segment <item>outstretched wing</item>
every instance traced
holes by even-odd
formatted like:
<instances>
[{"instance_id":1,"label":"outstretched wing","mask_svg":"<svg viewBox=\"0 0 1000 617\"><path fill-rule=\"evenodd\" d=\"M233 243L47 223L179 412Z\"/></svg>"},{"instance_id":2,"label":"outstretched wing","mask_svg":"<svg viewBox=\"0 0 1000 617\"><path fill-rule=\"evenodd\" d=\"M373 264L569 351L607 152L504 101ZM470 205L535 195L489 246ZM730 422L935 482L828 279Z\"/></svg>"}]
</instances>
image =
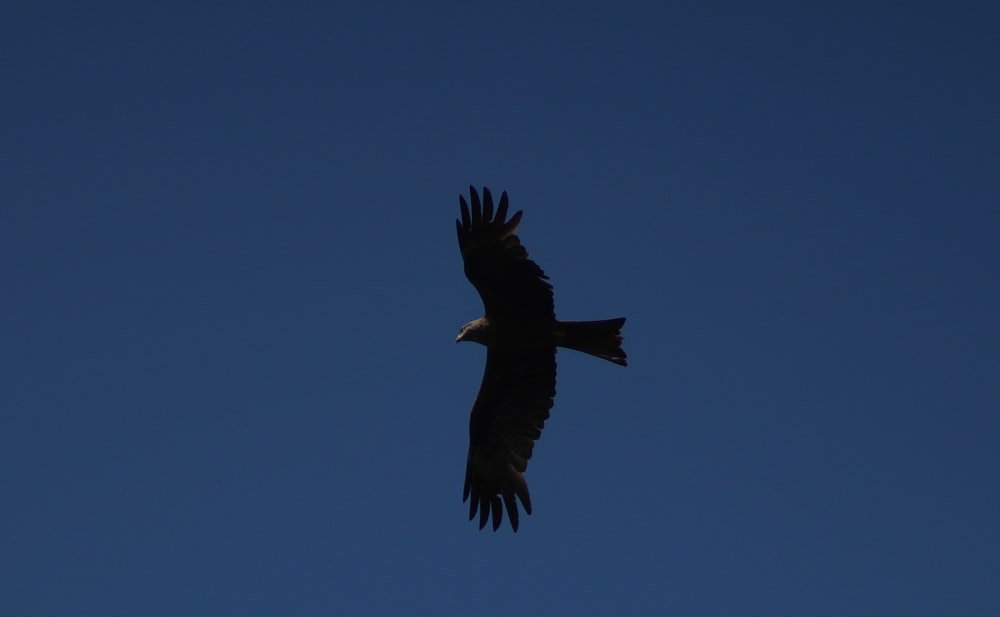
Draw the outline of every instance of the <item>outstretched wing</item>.
<instances>
[{"instance_id":1,"label":"outstretched wing","mask_svg":"<svg viewBox=\"0 0 1000 617\"><path fill-rule=\"evenodd\" d=\"M482 384L470 417L470 441L463 495L463 502L471 498L469 516L471 521L479 511L479 529L483 528L492 514L494 532L498 529L502 521L501 499L514 532L519 528L519 516L515 496L527 514L531 514L531 501L524 475L535 441L539 438L553 403L556 373L555 348L538 347L533 349L506 349L488 348L486 367Z\"/></svg>"},{"instance_id":2,"label":"outstretched wing","mask_svg":"<svg viewBox=\"0 0 1000 617\"><path fill-rule=\"evenodd\" d=\"M515 233L522 214L520 210L507 221L508 199L504 192L494 213L491 193L484 188L482 204L475 189L470 186L472 209L460 198L462 220L457 223L459 244L465 264L466 275L481 295L492 334L482 384L470 417L470 439L463 499L470 500L470 521L479 512L479 528L483 528L492 515L493 531L499 529L505 509L512 528L517 531L519 523L518 499L526 513L531 514L530 494L523 475L553 403L556 376L555 343L551 333L554 316L551 286L542 270L530 259Z\"/></svg>"},{"instance_id":3,"label":"outstretched wing","mask_svg":"<svg viewBox=\"0 0 1000 617\"><path fill-rule=\"evenodd\" d=\"M552 288L541 268L531 260L515 233L523 212L517 212L507 221L508 199L506 192L502 193L495 214L492 196L487 188L483 189L482 204L475 188L470 186L471 212L464 197L460 195L461 221L456 221L458 240L463 259L466 276L479 292L485 308L485 315L491 322L506 320L535 322L554 319Z\"/></svg>"}]
</instances>

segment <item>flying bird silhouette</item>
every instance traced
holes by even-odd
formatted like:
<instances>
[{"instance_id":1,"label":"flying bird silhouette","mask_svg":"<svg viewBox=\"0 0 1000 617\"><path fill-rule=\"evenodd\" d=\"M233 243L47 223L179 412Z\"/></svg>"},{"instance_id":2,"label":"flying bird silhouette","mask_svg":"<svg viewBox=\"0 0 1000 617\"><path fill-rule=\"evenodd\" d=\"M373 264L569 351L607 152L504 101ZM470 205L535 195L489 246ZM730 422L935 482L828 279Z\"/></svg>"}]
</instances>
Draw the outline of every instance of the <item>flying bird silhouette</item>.
<instances>
[{"instance_id":1,"label":"flying bird silhouette","mask_svg":"<svg viewBox=\"0 0 1000 617\"><path fill-rule=\"evenodd\" d=\"M474 341L488 347L484 376L470 416L470 439L462 501L470 500L469 520L479 512L479 529L484 528L491 516L494 532L501 526L504 507L513 531L519 528L518 499L527 515L533 511L524 472L554 401L557 347L574 349L626 367L627 363L620 332L626 318L595 321L560 321L555 318L552 287L542 269L531 259L515 234L524 212L518 211L507 221L508 197L504 191L495 210L490 191L484 187L482 203L474 187L470 187L471 211L464 197L460 195L461 220L455 223L466 276L482 298L486 315L462 326L455 342Z\"/></svg>"}]
</instances>

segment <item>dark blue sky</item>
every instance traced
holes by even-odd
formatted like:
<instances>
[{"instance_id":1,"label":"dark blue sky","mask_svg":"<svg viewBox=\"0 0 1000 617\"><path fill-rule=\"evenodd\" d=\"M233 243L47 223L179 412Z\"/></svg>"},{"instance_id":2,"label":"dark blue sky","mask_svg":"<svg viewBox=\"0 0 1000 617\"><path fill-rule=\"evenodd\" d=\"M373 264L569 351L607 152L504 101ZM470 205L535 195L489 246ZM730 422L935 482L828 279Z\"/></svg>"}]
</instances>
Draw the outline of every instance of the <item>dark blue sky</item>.
<instances>
[{"instance_id":1,"label":"dark blue sky","mask_svg":"<svg viewBox=\"0 0 1000 617\"><path fill-rule=\"evenodd\" d=\"M0 24L3 85L0 131L0 324L0 602L8 615L734 615L1000 615L1000 326L1000 47L994 3L760 3L737 7L703 3L569 4L322 3L285 5L176 2L161 5L54 3L8 8ZM626 315L627 370L580 354L560 353L557 402L527 473L535 509L518 533L477 531L461 501L469 414L486 358L481 347L452 343L459 325L481 314L481 303L462 273L452 222L469 183L509 192L513 209L525 209L520 238L555 283L557 313L568 320Z\"/></svg>"}]
</instances>

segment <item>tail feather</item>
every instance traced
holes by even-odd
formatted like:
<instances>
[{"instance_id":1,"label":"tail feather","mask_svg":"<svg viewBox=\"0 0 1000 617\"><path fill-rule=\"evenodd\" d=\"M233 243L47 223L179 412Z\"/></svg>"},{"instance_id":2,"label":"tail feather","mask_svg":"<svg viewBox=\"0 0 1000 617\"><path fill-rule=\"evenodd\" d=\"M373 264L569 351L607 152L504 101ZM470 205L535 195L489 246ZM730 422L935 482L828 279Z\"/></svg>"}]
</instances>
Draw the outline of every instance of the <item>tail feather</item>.
<instances>
[{"instance_id":1,"label":"tail feather","mask_svg":"<svg viewBox=\"0 0 1000 617\"><path fill-rule=\"evenodd\" d=\"M574 349L612 362L627 367L627 356L622 347L621 329L625 322L625 317L607 320L591 321L558 321L555 330L556 342L558 346Z\"/></svg>"}]
</instances>

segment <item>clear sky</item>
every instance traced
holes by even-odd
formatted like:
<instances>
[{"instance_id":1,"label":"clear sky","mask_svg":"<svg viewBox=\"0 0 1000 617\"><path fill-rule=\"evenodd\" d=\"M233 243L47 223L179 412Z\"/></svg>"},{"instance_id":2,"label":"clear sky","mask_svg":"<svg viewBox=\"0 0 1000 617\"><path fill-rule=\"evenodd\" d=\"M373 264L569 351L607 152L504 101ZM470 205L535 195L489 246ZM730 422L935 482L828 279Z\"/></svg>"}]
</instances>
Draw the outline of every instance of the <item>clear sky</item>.
<instances>
[{"instance_id":1,"label":"clear sky","mask_svg":"<svg viewBox=\"0 0 1000 617\"><path fill-rule=\"evenodd\" d=\"M1000 44L996 3L431 3L53 3L7 6L0 21L0 283L0 613L12 616L612 615L993 616L1000 614ZM469 417L486 356L481 346L452 343L460 325L482 314L480 300L463 275L452 222L469 184L509 192L512 209L524 209L520 238L554 283L558 316L572 320L625 316L629 368L560 351L556 404L527 472L535 509L519 530L477 531L461 501Z\"/></svg>"}]
</instances>

